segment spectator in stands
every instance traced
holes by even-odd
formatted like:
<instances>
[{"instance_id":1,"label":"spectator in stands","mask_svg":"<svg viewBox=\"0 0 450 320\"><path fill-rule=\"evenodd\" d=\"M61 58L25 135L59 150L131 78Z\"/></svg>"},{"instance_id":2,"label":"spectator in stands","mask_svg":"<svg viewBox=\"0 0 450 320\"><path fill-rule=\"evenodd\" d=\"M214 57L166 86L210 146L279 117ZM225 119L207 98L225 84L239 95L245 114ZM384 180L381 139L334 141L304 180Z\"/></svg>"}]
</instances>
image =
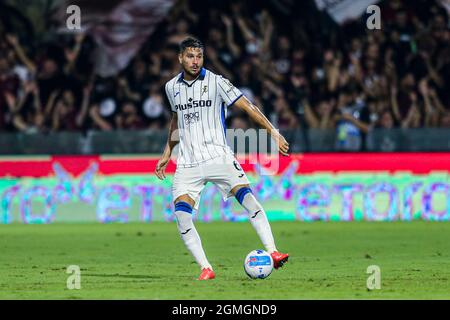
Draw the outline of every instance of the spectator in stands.
<instances>
[{"instance_id":1,"label":"spectator in stands","mask_svg":"<svg viewBox=\"0 0 450 320\"><path fill-rule=\"evenodd\" d=\"M19 81L18 77L14 74L10 68L7 58L0 51L0 129L10 129L11 120L10 117L11 109L14 105L17 99L18 90L19 86Z\"/></svg>"},{"instance_id":2,"label":"spectator in stands","mask_svg":"<svg viewBox=\"0 0 450 320\"><path fill-rule=\"evenodd\" d=\"M292 111L285 97L280 96L275 100L274 105L274 112L272 113L270 118L272 119L274 126L282 130L285 129L295 129L299 128L299 121L296 114Z\"/></svg>"},{"instance_id":3,"label":"spectator in stands","mask_svg":"<svg viewBox=\"0 0 450 320\"><path fill-rule=\"evenodd\" d=\"M22 95L17 101L15 98L9 99L9 107L12 124L16 130L28 133L32 133L46 131L45 122L45 116L41 104L39 87L35 81L28 81L24 83Z\"/></svg>"},{"instance_id":4,"label":"spectator in stands","mask_svg":"<svg viewBox=\"0 0 450 320\"><path fill-rule=\"evenodd\" d=\"M305 118L308 127L316 129L327 130L334 130L336 127L336 117L334 117L335 110L335 99L329 97L323 96L317 103L315 108L313 109L310 105L307 99L304 99L303 103Z\"/></svg>"},{"instance_id":5,"label":"spectator in stands","mask_svg":"<svg viewBox=\"0 0 450 320\"><path fill-rule=\"evenodd\" d=\"M450 130L450 111L445 111L441 117L440 116L439 126L443 128L449 128Z\"/></svg>"},{"instance_id":6,"label":"spectator in stands","mask_svg":"<svg viewBox=\"0 0 450 320\"><path fill-rule=\"evenodd\" d=\"M137 107L133 101L126 101L122 103L120 112L116 115L115 120L116 128L120 130L139 130L145 128L145 123L141 116L138 113Z\"/></svg>"},{"instance_id":7,"label":"spectator in stands","mask_svg":"<svg viewBox=\"0 0 450 320\"><path fill-rule=\"evenodd\" d=\"M380 112L380 115L378 120L375 126L376 128L385 129L392 129L396 127L397 127L395 120L395 118L391 110L389 109L384 109L384 110Z\"/></svg>"},{"instance_id":8,"label":"spectator in stands","mask_svg":"<svg viewBox=\"0 0 450 320\"><path fill-rule=\"evenodd\" d=\"M164 101L165 99L162 94L160 88L157 84L152 84L149 90L148 95L142 104L142 108L141 113L145 120L148 124L148 129L159 129L164 128L165 124L170 116L168 108L164 106Z\"/></svg>"},{"instance_id":9,"label":"spectator in stands","mask_svg":"<svg viewBox=\"0 0 450 320\"><path fill-rule=\"evenodd\" d=\"M161 23L169 28L159 28L147 41L125 70L116 76L104 79L98 76L93 78L91 65L95 63L94 48L89 35L64 36L49 32L47 39L33 47L22 44L19 40L22 35L0 27L0 130L33 132L37 131L84 130L131 130L164 128L169 117L162 88L165 82L180 70L176 60L179 41L192 34L206 41L206 67L226 76L252 100L260 102L266 114L274 119L281 129L311 128L337 130L337 148L344 150L364 150L364 136L373 128L396 128L449 127L450 107L450 34L448 13L437 0L385 0L380 2L383 14L383 29L375 31L366 29L365 24L360 21L325 29L315 14L304 14L294 19L285 12L277 10L270 2L238 1L223 3L208 2L208 6L199 6L195 1L181 0L176 2L169 16ZM255 125L231 107L228 111L227 127L250 128Z\"/></svg>"}]
</instances>

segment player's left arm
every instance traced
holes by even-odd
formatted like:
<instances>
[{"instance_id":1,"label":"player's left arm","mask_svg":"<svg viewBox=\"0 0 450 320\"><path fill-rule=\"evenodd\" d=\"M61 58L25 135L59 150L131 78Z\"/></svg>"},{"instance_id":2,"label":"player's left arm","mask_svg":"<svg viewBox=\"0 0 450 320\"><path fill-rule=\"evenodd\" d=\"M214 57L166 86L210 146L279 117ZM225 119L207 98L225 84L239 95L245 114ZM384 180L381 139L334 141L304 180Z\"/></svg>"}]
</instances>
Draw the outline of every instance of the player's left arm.
<instances>
[{"instance_id":1,"label":"player's left arm","mask_svg":"<svg viewBox=\"0 0 450 320\"><path fill-rule=\"evenodd\" d=\"M264 129L266 129L278 145L279 152L283 155L288 156L289 146L288 142L285 139L279 132L265 116L256 105L255 105L244 96L243 95L235 101L233 105L237 108L247 113L251 119Z\"/></svg>"}]
</instances>

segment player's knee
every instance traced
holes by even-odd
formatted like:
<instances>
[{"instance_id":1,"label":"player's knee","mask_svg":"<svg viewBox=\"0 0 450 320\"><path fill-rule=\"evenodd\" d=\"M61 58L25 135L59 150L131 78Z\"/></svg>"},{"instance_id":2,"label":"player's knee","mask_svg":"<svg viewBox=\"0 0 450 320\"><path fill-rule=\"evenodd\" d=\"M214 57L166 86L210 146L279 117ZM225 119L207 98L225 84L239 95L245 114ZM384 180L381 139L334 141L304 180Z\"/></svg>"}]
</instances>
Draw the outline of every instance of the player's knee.
<instances>
[{"instance_id":1,"label":"player's knee","mask_svg":"<svg viewBox=\"0 0 450 320\"><path fill-rule=\"evenodd\" d=\"M235 186L231 189L231 193L235 195L237 192L238 191L242 188L249 188L251 187L247 184L240 184Z\"/></svg>"},{"instance_id":2,"label":"player's knee","mask_svg":"<svg viewBox=\"0 0 450 320\"><path fill-rule=\"evenodd\" d=\"M184 202L177 202L175 205L175 216L177 220L177 224L178 228L182 234L186 230L192 227L193 222L192 217L192 208L188 203Z\"/></svg>"},{"instance_id":3,"label":"player's knee","mask_svg":"<svg viewBox=\"0 0 450 320\"><path fill-rule=\"evenodd\" d=\"M235 196L238 202L242 205L243 205L243 203L244 199L247 194L252 194L252 192L250 188L248 187L241 187L235 194Z\"/></svg>"},{"instance_id":4,"label":"player's knee","mask_svg":"<svg viewBox=\"0 0 450 320\"><path fill-rule=\"evenodd\" d=\"M187 214L192 214L193 207L192 206L192 205L187 202L183 201L177 201L179 202L175 203L175 213L180 212L189 213Z\"/></svg>"},{"instance_id":5,"label":"player's knee","mask_svg":"<svg viewBox=\"0 0 450 320\"><path fill-rule=\"evenodd\" d=\"M176 198L174 202L175 206L176 206L177 203L186 203L192 207L194 207L195 202L189 195L185 194Z\"/></svg>"}]
</instances>

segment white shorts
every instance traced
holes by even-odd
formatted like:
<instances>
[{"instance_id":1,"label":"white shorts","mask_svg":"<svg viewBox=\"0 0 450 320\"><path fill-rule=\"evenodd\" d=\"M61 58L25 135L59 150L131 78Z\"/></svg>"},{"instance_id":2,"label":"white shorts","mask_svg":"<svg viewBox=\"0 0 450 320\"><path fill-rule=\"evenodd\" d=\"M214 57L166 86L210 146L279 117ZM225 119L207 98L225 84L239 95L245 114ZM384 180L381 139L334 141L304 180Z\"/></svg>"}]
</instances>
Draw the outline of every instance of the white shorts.
<instances>
[{"instance_id":1,"label":"white shorts","mask_svg":"<svg viewBox=\"0 0 450 320\"><path fill-rule=\"evenodd\" d=\"M249 182L245 173L238 162L232 154L226 154L220 157L212 159L198 166L185 168L181 167L177 167L174 177L172 189L173 200L177 199L179 196L187 194L192 199L195 201L194 209L198 210L200 195L206 183L210 182L216 185L220 191L224 200L225 200L232 196L231 191L235 186L249 184Z\"/></svg>"}]
</instances>

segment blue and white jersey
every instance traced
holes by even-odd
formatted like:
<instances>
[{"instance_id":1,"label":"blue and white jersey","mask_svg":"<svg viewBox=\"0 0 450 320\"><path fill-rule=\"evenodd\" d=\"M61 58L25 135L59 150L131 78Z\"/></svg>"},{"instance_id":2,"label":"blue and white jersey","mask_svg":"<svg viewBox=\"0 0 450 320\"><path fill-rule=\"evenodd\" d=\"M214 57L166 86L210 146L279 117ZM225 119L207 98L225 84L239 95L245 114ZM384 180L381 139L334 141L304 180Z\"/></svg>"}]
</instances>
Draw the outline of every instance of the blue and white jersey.
<instances>
[{"instance_id":1,"label":"blue and white jersey","mask_svg":"<svg viewBox=\"0 0 450 320\"><path fill-rule=\"evenodd\" d=\"M204 68L202 68L198 77L192 81L186 81L183 76L183 72L179 74L166 83L165 88L166 94L170 103L172 112L176 112L178 116L178 126L180 141L177 162L177 166L184 167L191 167L196 166L211 159L222 156L225 154L233 153L226 140L225 128L226 108L230 106L242 96L242 92L231 84L230 81Z\"/></svg>"}]
</instances>

